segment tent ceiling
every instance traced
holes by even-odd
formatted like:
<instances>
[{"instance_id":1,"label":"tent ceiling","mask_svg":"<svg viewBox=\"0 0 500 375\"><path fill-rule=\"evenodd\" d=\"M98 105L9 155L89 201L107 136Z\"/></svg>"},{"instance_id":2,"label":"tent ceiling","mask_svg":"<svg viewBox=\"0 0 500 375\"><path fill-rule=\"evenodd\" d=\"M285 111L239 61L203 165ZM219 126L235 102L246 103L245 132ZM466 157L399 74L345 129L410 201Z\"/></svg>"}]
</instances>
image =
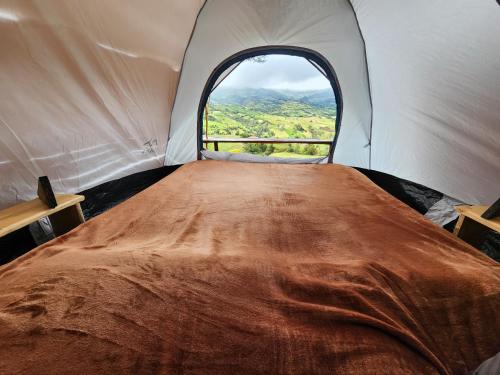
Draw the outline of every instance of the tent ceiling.
<instances>
[{"instance_id":1,"label":"tent ceiling","mask_svg":"<svg viewBox=\"0 0 500 375\"><path fill-rule=\"evenodd\" d=\"M76 192L125 175L162 165L165 155L167 164L194 160L196 153L196 111L206 79L220 62L233 54L254 46L277 45L303 46L319 52L329 60L338 75L344 98L344 117L336 157L338 162L367 168L371 154L372 168L420 183L465 201L489 204L498 197L500 181L500 8L495 1L466 0L426 2L383 0L345 0L208 0L200 15L189 47L188 42L204 0L85 0L0 0L0 207L34 197L37 176L49 175L57 191ZM373 103L372 147L365 147L369 140L372 109L370 99ZM171 122L170 141L165 148ZM179 77L185 52L181 82Z\"/></svg>"}]
</instances>

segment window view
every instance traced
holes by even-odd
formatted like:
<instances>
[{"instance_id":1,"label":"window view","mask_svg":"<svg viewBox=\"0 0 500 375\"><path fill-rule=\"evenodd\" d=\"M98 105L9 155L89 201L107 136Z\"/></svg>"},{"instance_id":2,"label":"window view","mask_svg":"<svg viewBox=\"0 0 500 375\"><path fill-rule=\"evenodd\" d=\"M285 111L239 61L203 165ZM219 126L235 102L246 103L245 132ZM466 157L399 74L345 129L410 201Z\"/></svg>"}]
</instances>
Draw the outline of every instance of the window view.
<instances>
[{"instance_id":1,"label":"window view","mask_svg":"<svg viewBox=\"0 0 500 375\"><path fill-rule=\"evenodd\" d=\"M203 117L203 138L205 147L210 150L248 153L278 157L306 158L327 156L335 132L336 104L334 93L330 83L321 69L303 57L276 54L251 58L234 65L224 72L214 86L208 100Z\"/></svg>"}]
</instances>

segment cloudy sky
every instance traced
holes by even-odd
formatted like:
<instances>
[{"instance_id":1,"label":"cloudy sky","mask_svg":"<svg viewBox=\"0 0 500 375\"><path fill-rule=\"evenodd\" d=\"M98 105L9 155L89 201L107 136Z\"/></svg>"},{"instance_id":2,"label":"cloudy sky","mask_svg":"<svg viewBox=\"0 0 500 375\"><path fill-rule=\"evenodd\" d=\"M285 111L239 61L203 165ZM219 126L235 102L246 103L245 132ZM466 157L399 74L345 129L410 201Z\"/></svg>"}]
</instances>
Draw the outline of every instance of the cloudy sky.
<instances>
[{"instance_id":1,"label":"cloudy sky","mask_svg":"<svg viewBox=\"0 0 500 375\"><path fill-rule=\"evenodd\" d=\"M277 89L285 89L297 91L324 89L331 87L329 81L313 66L305 59L301 57L284 55L268 55L265 62L259 63L249 60L243 62L221 83L220 87L242 88L243 87Z\"/></svg>"}]
</instances>

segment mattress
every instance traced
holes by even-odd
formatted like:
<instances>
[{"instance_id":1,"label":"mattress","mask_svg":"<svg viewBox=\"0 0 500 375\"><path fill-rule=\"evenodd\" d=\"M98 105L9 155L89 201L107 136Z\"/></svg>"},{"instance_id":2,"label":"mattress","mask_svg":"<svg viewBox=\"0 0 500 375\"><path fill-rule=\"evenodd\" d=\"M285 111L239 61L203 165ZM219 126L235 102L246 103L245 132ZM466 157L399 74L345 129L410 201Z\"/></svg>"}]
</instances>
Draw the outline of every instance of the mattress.
<instances>
[{"instance_id":1,"label":"mattress","mask_svg":"<svg viewBox=\"0 0 500 375\"><path fill-rule=\"evenodd\" d=\"M0 374L153 374L264 374L465 374L500 350L500 265L432 223L379 188L354 169L338 165L293 165L241 163L222 161L197 161L179 168L176 172L116 207L0 268Z\"/></svg>"}]
</instances>

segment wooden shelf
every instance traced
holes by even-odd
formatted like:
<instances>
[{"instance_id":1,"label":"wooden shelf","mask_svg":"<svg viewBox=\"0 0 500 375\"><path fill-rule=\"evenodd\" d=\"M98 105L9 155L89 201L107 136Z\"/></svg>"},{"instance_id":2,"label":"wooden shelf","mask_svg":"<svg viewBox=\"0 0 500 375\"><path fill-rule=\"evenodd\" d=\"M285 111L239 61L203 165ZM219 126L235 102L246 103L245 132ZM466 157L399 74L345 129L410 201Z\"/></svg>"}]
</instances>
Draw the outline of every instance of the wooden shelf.
<instances>
[{"instance_id":1,"label":"wooden shelf","mask_svg":"<svg viewBox=\"0 0 500 375\"><path fill-rule=\"evenodd\" d=\"M460 216L454 229L454 234L458 237L467 242L473 246L478 247L484 239L485 234L488 228L498 232L500 232L500 218L498 217L490 220L482 218L481 215L487 210L488 206L468 206L464 205L455 207L455 209Z\"/></svg>"},{"instance_id":2,"label":"wooden shelf","mask_svg":"<svg viewBox=\"0 0 500 375\"><path fill-rule=\"evenodd\" d=\"M76 220L80 223L84 221L79 202L85 199L83 195L69 195L55 194L58 205L54 208L49 208L38 198L31 201L20 203L16 205L0 211L0 237L12 232L47 216L53 216L57 221L64 216L65 226L77 226ZM70 213L71 218L68 217L67 213ZM61 234L61 230L60 232L55 234Z\"/></svg>"},{"instance_id":3,"label":"wooden shelf","mask_svg":"<svg viewBox=\"0 0 500 375\"><path fill-rule=\"evenodd\" d=\"M458 213L475 221L485 226L498 232L500 232L500 216L490 220L480 217L488 208L488 206L470 206L464 205L462 206L458 206L455 208Z\"/></svg>"}]
</instances>

